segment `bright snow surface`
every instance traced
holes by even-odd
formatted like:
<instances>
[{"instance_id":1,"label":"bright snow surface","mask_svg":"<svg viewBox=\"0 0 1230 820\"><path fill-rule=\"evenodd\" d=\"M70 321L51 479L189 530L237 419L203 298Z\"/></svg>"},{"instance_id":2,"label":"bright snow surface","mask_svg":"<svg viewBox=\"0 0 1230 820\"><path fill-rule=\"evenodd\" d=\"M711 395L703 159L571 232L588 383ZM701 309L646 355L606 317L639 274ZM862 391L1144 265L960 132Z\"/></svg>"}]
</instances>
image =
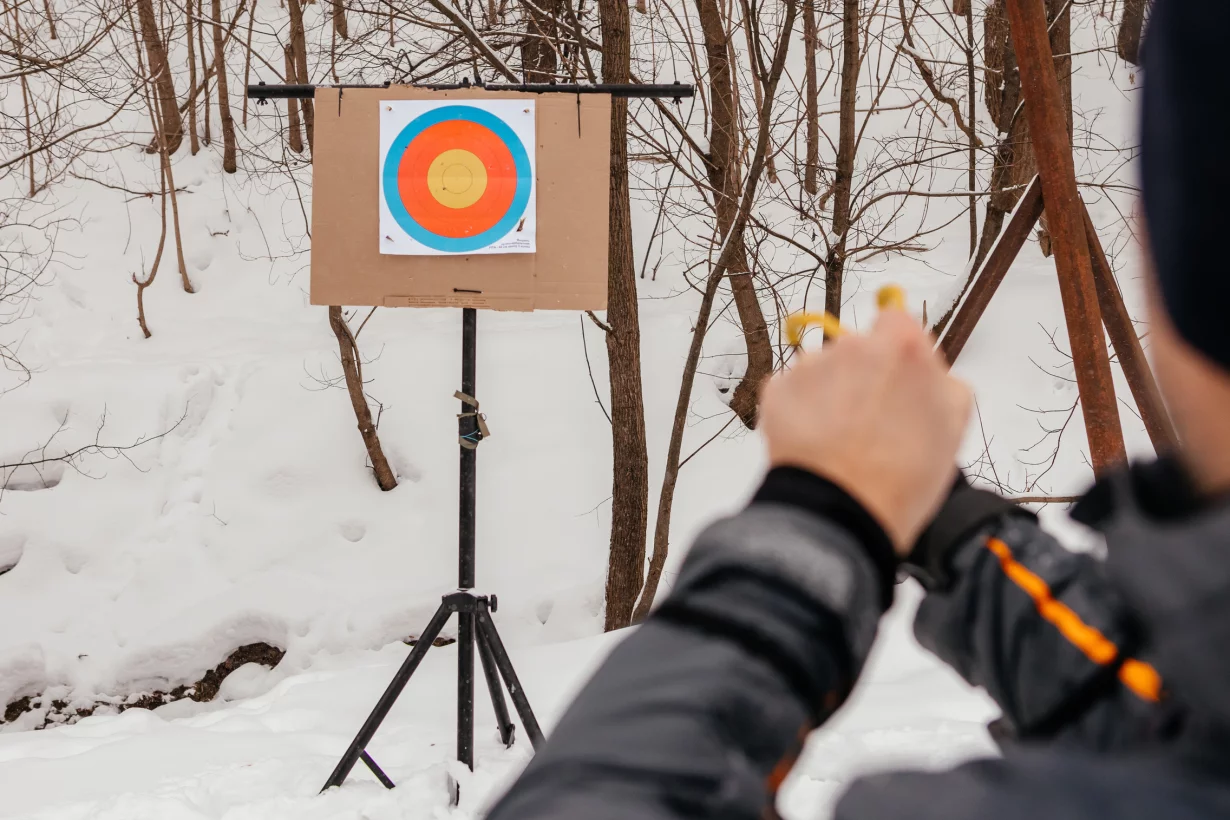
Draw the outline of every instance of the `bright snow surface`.
<instances>
[{"instance_id":1,"label":"bright snow surface","mask_svg":"<svg viewBox=\"0 0 1230 820\"><path fill-rule=\"evenodd\" d=\"M472 818L480 813L527 761L530 749L524 736L508 751L500 743L480 676L476 693L476 771L472 774L454 761L454 688L456 655L452 647L433 648L369 748L399 787L387 792L360 764L343 788L318 797L317 791L408 649L398 643L377 652L343 655L306 673L286 678L258 697L243 696L262 689L263 667L247 666L235 673L224 692L233 702L200 704L182 701L152 712L134 709L117 716L87 718L74 726L0 736L0 780L4 795L0 816L72 820L79 818L150 820L257 820ZM918 648L905 626L917 597L913 585L900 587L903 599L888 618L871 664L848 707L813 736L781 798L782 815L792 820L823 817L846 783L859 773L903 763L911 766L940 767L977 754L994 753L984 727L995 707ZM512 656L540 720L548 731L575 690L626 632L513 651ZM461 783L462 801L456 809L448 806L448 776Z\"/></svg>"}]
</instances>

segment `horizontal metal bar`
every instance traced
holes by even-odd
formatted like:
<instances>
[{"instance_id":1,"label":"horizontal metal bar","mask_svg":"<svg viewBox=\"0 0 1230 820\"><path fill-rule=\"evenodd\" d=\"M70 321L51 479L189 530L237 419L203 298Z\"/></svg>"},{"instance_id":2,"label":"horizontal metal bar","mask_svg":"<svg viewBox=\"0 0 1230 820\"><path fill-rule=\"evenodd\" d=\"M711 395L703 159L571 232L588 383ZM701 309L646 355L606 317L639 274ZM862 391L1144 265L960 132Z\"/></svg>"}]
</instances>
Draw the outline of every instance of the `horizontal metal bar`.
<instances>
[{"instance_id":1,"label":"horizontal metal bar","mask_svg":"<svg viewBox=\"0 0 1230 820\"><path fill-rule=\"evenodd\" d=\"M694 86L677 82L669 84L552 84L548 83L506 84L476 84L466 82L453 84L413 84L400 87L407 87L434 90L452 90L471 89L528 93L608 94L614 97L631 98L663 98L672 99L689 98L694 95ZM285 84L268 85L263 82L247 86L247 97L260 100L273 99L304 99L313 98L317 89L337 88L342 89L378 89L392 87L389 83L373 85L359 85L341 84L337 85Z\"/></svg>"}]
</instances>

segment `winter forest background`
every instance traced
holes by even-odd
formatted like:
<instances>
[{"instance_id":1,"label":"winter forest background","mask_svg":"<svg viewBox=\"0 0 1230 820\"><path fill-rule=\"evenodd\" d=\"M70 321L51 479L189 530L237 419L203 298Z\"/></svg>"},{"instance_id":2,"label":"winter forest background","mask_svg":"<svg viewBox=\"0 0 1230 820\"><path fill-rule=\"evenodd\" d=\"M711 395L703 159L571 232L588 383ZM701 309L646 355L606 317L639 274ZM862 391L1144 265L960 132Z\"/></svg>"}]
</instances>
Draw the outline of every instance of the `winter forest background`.
<instances>
[{"instance_id":1,"label":"winter forest background","mask_svg":"<svg viewBox=\"0 0 1230 820\"><path fill-rule=\"evenodd\" d=\"M366 775L322 798L314 793L456 574L456 399L460 328L458 312L308 306L313 103L255 104L242 93L246 83L594 82L695 83L693 99L615 104L608 311L480 315L479 396L495 435L480 450L478 587L501 596L497 620L546 727L594 663L670 588L674 568L700 526L744 502L762 472L754 419L757 385L791 359L781 333L786 314L821 305L855 328L873 318L878 285L900 283L916 316L939 333L1035 171L1003 0L434 0L3 0L0 4L0 725L0 817L473 817L529 757L525 742L504 751L487 704L479 697L477 772L459 769L452 759L452 657L436 650L377 738L382 762L401 786L389 793ZM954 367L978 395L961 462L984 483L1033 502L1074 547L1089 540L1063 517L1063 503L1093 478L1045 220L1008 275ZM993 750L983 727L995 708L916 648L907 626L918 591L906 583L854 703L813 739L782 800L784 817L818 817L850 775L897 762L934 765ZM1141 319L1134 206L1136 65L1146 0L1045 0L1081 191L1134 318ZM1113 368L1129 453L1153 451L1118 367ZM461 806L447 807L446 772L463 783Z\"/></svg>"}]
</instances>

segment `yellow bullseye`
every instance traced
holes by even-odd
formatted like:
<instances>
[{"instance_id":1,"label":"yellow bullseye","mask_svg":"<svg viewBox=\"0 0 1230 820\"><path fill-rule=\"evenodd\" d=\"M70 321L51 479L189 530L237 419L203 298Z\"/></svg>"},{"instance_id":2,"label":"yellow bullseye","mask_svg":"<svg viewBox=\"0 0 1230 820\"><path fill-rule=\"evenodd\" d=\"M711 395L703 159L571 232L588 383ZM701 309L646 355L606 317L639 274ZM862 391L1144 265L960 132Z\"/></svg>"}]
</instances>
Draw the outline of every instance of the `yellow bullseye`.
<instances>
[{"instance_id":1,"label":"yellow bullseye","mask_svg":"<svg viewBox=\"0 0 1230 820\"><path fill-rule=\"evenodd\" d=\"M455 209L467 208L476 203L486 190L488 181L485 167L477 155L462 149L450 149L439 154L430 164L427 171L427 187L432 196L444 206Z\"/></svg>"}]
</instances>

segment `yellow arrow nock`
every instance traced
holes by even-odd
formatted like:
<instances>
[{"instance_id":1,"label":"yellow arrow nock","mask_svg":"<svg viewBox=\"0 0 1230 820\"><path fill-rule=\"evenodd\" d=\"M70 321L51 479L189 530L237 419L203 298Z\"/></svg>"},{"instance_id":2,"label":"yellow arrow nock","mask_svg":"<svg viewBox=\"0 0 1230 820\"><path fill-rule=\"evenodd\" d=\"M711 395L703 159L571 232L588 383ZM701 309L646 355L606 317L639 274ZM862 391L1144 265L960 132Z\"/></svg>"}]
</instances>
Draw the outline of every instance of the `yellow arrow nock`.
<instances>
[{"instance_id":1,"label":"yellow arrow nock","mask_svg":"<svg viewBox=\"0 0 1230 820\"><path fill-rule=\"evenodd\" d=\"M849 333L834 316L827 312L800 312L787 317L785 330L786 340L791 346L799 347L808 328L814 326L820 326L827 337L834 338ZM877 291L877 306L882 310L889 309L904 310L906 302L904 289L895 285L885 285Z\"/></svg>"}]
</instances>

